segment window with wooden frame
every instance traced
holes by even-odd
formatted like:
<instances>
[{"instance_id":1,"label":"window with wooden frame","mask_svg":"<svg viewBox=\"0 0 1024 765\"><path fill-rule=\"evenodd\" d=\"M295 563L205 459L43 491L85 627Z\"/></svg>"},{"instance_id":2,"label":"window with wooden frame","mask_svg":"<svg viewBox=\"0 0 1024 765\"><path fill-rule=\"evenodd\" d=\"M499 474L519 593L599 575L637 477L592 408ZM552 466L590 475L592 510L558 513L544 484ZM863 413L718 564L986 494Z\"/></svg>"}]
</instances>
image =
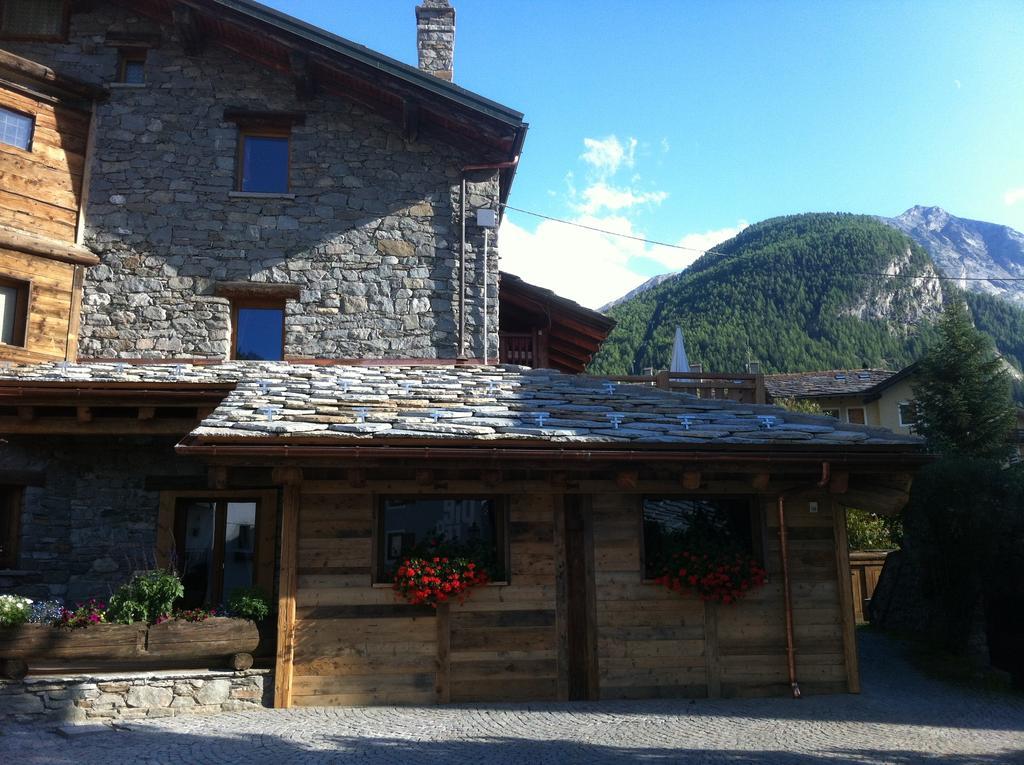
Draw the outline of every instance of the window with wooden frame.
<instances>
[{"instance_id":1,"label":"window with wooden frame","mask_svg":"<svg viewBox=\"0 0 1024 765\"><path fill-rule=\"evenodd\" d=\"M507 508L503 498L483 496L408 496L404 497L382 497L377 508L374 577L374 582L391 582L396 568L406 559L413 557L465 557L487 571L492 582L508 582Z\"/></svg>"},{"instance_id":2,"label":"window with wooden frame","mask_svg":"<svg viewBox=\"0 0 1024 765\"><path fill-rule=\"evenodd\" d=\"M0 569L12 569L16 567L20 532L20 519L22 504L23 487L0 486Z\"/></svg>"},{"instance_id":3,"label":"window with wooden frame","mask_svg":"<svg viewBox=\"0 0 1024 765\"><path fill-rule=\"evenodd\" d=\"M0 276L0 343L7 345L24 347L26 340L26 330L30 289L29 283Z\"/></svg>"},{"instance_id":4,"label":"window with wooden frame","mask_svg":"<svg viewBox=\"0 0 1024 765\"><path fill-rule=\"evenodd\" d=\"M260 585L267 590L266 576L260 577L260 562L269 559L272 577L274 528L267 535L261 525L266 519L265 509L261 507L266 497L182 497L175 500L173 522L173 564L181 576L185 589L181 607L193 608L205 605L213 606L225 602L236 590Z\"/></svg>"},{"instance_id":5,"label":"window with wooden frame","mask_svg":"<svg viewBox=\"0 0 1024 765\"><path fill-rule=\"evenodd\" d=\"M279 361L284 359L285 329L285 300L281 298L240 298L232 300L232 347L231 358L238 360L250 360Z\"/></svg>"},{"instance_id":6,"label":"window with wooden frame","mask_svg":"<svg viewBox=\"0 0 1024 765\"><path fill-rule=\"evenodd\" d=\"M849 407L847 410L847 421L851 424L858 424L862 425L866 423L865 415L865 411L863 407Z\"/></svg>"},{"instance_id":7,"label":"window with wooden frame","mask_svg":"<svg viewBox=\"0 0 1024 765\"><path fill-rule=\"evenodd\" d=\"M285 193L289 191L291 127L253 126L240 128L237 185L237 191L255 193Z\"/></svg>"},{"instance_id":8,"label":"window with wooden frame","mask_svg":"<svg viewBox=\"0 0 1024 765\"><path fill-rule=\"evenodd\" d=\"M147 53L146 48L122 48L119 53L118 75L117 82L133 85L145 85L145 68Z\"/></svg>"},{"instance_id":9,"label":"window with wooden frame","mask_svg":"<svg viewBox=\"0 0 1024 765\"><path fill-rule=\"evenodd\" d=\"M763 537L760 513L754 498L747 496L679 496L644 497L642 501L643 565L645 580L658 576L664 563L675 552L707 553L727 551L748 554L759 560L763 560Z\"/></svg>"},{"instance_id":10,"label":"window with wooden frame","mask_svg":"<svg viewBox=\"0 0 1024 765\"><path fill-rule=\"evenodd\" d=\"M24 151L31 151L35 125L35 120L33 116L9 109L4 107L0 107L0 143L15 147Z\"/></svg>"},{"instance_id":11,"label":"window with wooden frame","mask_svg":"<svg viewBox=\"0 0 1024 765\"><path fill-rule=\"evenodd\" d=\"M918 416L916 401L900 401L898 404L898 414L900 426L913 428L917 424Z\"/></svg>"},{"instance_id":12,"label":"window with wooden frame","mask_svg":"<svg viewBox=\"0 0 1024 765\"><path fill-rule=\"evenodd\" d=\"M15 40L60 41L66 39L70 13L70 0L0 0L0 39Z\"/></svg>"}]
</instances>

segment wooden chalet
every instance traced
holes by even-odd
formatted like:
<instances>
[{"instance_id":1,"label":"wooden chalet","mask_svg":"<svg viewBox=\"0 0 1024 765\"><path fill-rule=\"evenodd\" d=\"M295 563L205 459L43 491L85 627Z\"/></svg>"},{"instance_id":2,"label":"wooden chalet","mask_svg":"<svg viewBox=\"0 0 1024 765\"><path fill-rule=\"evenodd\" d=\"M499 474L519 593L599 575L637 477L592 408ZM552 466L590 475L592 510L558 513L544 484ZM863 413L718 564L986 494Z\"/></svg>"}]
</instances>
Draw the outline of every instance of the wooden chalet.
<instances>
[{"instance_id":1,"label":"wooden chalet","mask_svg":"<svg viewBox=\"0 0 1024 765\"><path fill-rule=\"evenodd\" d=\"M580 373L613 325L610 320L499 270L475 213L503 209L527 130L521 114L453 84L454 11L445 0L426 0L417 10L420 68L408 66L248 0L94 0L89 3L0 0L0 46L0 283L5 333L0 350L0 591L75 601L107 593L152 558L181 569L188 603L220 603L237 587L259 585L276 603L276 645L271 658L276 706L726 696L859 690L845 533L845 505L891 512L905 503L913 472L924 458L918 439L743 401L703 398L661 387L587 377ZM721 547L765 567L768 581L731 604L710 602L655 582L665 552L699 526L708 552ZM433 538L469 549L493 580L462 602L415 606L395 596L395 566ZM712 382L759 400L759 383Z\"/></svg>"}]
</instances>

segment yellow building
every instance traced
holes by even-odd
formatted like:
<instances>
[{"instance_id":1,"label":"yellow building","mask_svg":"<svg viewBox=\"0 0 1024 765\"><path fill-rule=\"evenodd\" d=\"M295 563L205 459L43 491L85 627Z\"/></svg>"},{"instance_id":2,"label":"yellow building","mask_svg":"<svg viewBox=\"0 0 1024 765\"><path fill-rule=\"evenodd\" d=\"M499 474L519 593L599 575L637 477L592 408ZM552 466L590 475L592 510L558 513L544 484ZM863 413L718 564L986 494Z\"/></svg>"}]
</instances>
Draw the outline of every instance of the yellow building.
<instances>
[{"instance_id":1,"label":"yellow building","mask_svg":"<svg viewBox=\"0 0 1024 765\"><path fill-rule=\"evenodd\" d=\"M843 422L883 427L899 433L912 434L916 415L912 384L916 363L900 371L868 369L818 371L769 375L765 377L765 387L771 400L792 399L815 401L825 413Z\"/></svg>"}]
</instances>

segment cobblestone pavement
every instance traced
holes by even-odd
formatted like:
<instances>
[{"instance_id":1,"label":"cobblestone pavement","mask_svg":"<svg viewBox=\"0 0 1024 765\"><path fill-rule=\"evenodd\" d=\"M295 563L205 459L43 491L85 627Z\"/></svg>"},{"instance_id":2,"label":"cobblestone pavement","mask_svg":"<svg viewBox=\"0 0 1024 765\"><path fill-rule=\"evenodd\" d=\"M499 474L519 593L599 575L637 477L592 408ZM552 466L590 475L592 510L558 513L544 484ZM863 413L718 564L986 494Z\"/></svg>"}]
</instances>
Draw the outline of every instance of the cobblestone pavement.
<instances>
[{"instance_id":1,"label":"cobblestone pavement","mask_svg":"<svg viewBox=\"0 0 1024 765\"><path fill-rule=\"evenodd\" d=\"M531 765L620 762L659 763L775 763L797 765L820 763L1024 763L1024 697L972 692L923 677L898 656L899 648L882 636L861 635L863 694L785 699L611 702L585 704L471 705L467 707L322 709L247 712L207 717L183 717L131 723L126 729L91 733L69 741L44 728L13 728L0 735L0 763L15 765L42 763L246 763L414 763L420 765L525 763Z\"/></svg>"}]
</instances>

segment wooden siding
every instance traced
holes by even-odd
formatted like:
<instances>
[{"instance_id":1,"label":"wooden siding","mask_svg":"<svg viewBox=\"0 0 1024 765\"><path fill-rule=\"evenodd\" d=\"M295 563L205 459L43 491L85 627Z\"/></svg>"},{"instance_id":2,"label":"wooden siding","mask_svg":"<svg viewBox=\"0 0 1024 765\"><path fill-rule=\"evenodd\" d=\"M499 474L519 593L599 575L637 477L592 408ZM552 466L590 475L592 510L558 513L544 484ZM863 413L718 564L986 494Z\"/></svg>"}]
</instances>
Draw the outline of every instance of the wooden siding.
<instances>
[{"instance_id":1,"label":"wooden siding","mask_svg":"<svg viewBox=\"0 0 1024 765\"><path fill-rule=\"evenodd\" d=\"M25 328L25 346L0 345L0 360L19 362L34 362L57 359L74 360L77 347L77 321L72 321L81 297L82 267L13 250L0 248L0 275L28 284L28 312Z\"/></svg>"},{"instance_id":2,"label":"wooden siding","mask_svg":"<svg viewBox=\"0 0 1024 765\"><path fill-rule=\"evenodd\" d=\"M633 495L606 494L594 497L593 510L597 604L598 656L601 698L646 698L662 696L717 696L783 695L789 692L781 570L774 499L762 503L765 522L764 555L770 582L734 606L705 605L696 596L675 594L642 580L640 497ZM837 692L849 689L831 507L827 497L820 498L818 513L809 513L807 496L787 501L791 578L793 595L797 676L803 692Z\"/></svg>"},{"instance_id":3,"label":"wooden siding","mask_svg":"<svg viewBox=\"0 0 1024 765\"><path fill-rule=\"evenodd\" d=\"M291 686L281 705L418 704L481 701L565 700L581 687L590 698L632 698L781 695L789 694L783 590L774 497L760 502L761 550L770 582L734 606L711 605L643 581L640 493L608 492L574 498L545 492L509 496L510 584L478 588L466 602L433 609L400 602L388 586L373 586L375 498L365 491L339 490L336 482L302 484L297 535L297 579ZM811 513L807 495L787 500L797 677L804 693L857 691L852 605L837 584L846 584L845 559L837 557L836 515L828 495L817 496L818 512ZM568 577L573 587L587 592L581 616L569 606L566 550L575 545L567 508L571 505L583 520L584 583ZM574 617L594 636L591 659L575 670L594 674L583 684L573 680L568 648Z\"/></svg>"},{"instance_id":4,"label":"wooden siding","mask_svg":"<svg viewBox=\"0 0 1024 765\"><path fill-rule=\"evenodd\" d=\"M0 88L0 105L34 117L35 121L31 151L26 151L0 143L0 224L36 235L70 243L76 240L90 116L87 112L62 106L10 89Z\"/></svg>"},{"instance_id":5,"label":"wooden siding","mask_svg":"<svg viewBox=\"0 0 1024 765\"><path fill-rule=\"evenodd\" d=\"M53 103L50 99L33 97L22 91L0 87L0 106L33 116L35 123L30 151L0 143L0 226L54 243L75 244L81 206L86 150L90 121L90 113ZM77 352L78 319L84 270L81 266L8 248L0 248L0 276L28 283L28 308L24 345L0 345L0 360L19 362L33 362L57 359L74 359Z\"/></svg>"},{"instance_id":6,"label":"wooden siding","mask_svg":"<svg viewBox=\"0 0 1024 765\"><path fill-rule=\"evenodd\" d=\"M367 494L324 494L304 490L300 503L297 560L296 624L290 704L298 705L428 704L438 702L556 699L558 694L553 498L549 496L513 496L509 503L510 584L478 588L465 603L435 609L400 602L390 587L370 586L373 563L374 496Z\"/></svg>"}]
</instances>

